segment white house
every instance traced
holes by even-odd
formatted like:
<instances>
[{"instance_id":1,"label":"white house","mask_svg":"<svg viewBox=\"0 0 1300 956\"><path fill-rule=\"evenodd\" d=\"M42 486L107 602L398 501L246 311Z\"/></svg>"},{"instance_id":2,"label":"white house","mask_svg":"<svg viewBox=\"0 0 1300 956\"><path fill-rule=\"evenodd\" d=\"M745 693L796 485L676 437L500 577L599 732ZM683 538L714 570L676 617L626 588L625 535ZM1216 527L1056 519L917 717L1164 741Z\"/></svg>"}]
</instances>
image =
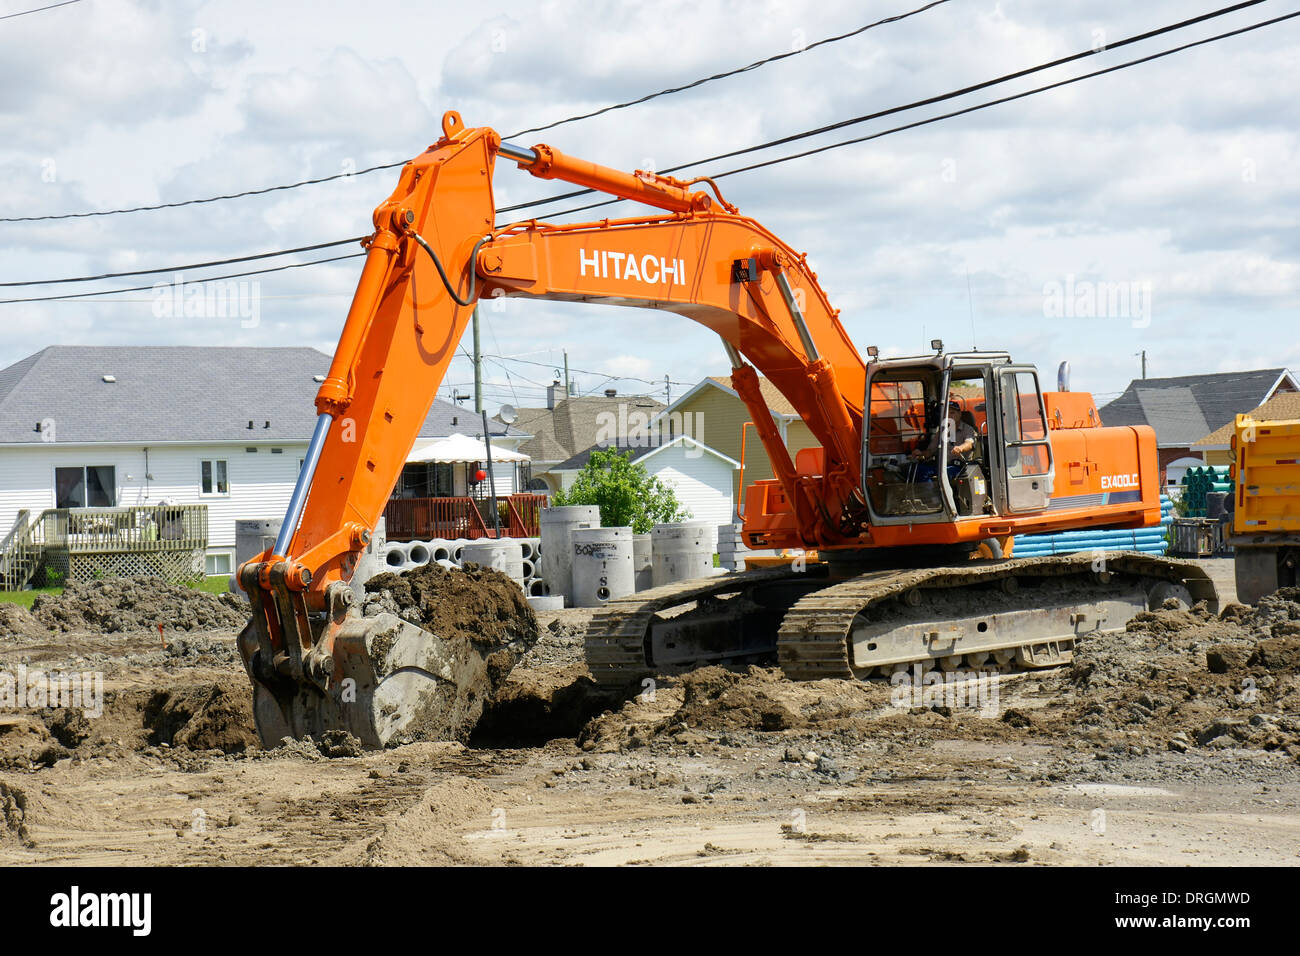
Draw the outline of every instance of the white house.
<instances>
[{"instance_id":1,"label":"white house","mask_svg":"<svg viewBox=\"0 0 1300 956\"><path fill-rule=\"evenodd\" d=\"M33 518L50 508L136 506L164 501L208 505L208 574L229 574L233 564L235 519L282 518L316 419L314 396L331 358L312 348L128 347L51 346L0 371L0 538L12 527L20 510L28 510ZM481 436L481 419L472 411L436 399L419 434L422 442L458 432ZM491 422L493 443L512 451L528 434ZM509 493L513 465L495 467L499 494Z\"/></svg>"},{"instance_id":2,"label":"white house","mask_svg":"<svg viewBox=\"0 0 1300 956\"><path fill-rule=\"evenodd\" d=\"M716 526L735 521L735 475L740 463L685 434L660 443L625 446L609 446L631 454L630 460L645 467L649 474L660 479L674 490L678 500L690 514L691 520L709 521L716 551ZM602 450L601 446L594 446L552 468L551 473L559 478L564 489L568 490L593 451Z\"/></svg>"}]
</instances>

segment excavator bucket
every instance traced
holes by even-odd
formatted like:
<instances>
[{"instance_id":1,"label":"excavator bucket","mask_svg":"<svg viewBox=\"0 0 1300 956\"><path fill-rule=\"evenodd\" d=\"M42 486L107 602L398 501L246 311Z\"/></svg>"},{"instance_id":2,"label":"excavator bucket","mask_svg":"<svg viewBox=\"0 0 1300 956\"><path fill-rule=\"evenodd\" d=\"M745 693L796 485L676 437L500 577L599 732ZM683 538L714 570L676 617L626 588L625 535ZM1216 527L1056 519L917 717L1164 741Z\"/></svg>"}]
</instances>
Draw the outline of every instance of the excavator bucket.
<instances>
[{"instance_id":1,"label":"excavator bucket","mask_svg":"<svg viewBox=\"0 0 1300 956\"><path fill-rule=\"evenodd\" d=\"M516 584L496 571L447 571L435 566L407 575L382 574L383 599L394 608L393 590L401 594L406 616L429 623L430 630L374 606L364 615L355 604L339 614L311 619L312 647L297 668L287 664L290 654L266 652L268 634L258 634L266 619L255 615L239 636L239 648L253 688L253 712L263 747L277 747L285 737L321 739L327 731L347 731L371 750L424 740L466 740L506 675L539 637L535 619Z\"/></svg>"},{"instance_id":2,"label":"excavator bucket","mask_svg":"<svg viewBox=\"0 0 1300 956\"><path fill-rule=\"evenodd\" d=\"M480 718L489 679L489 662L465 643L459 647L388 613L368 618L350 616L338 631L334 645L334 669L325 687L317 682L256 674L249 657L244 662L254 689L253 709L257 730L264 747L277 746L283 739L310 736L318 740L328 730L344 730L356 736L367 749L377 749L425 739L464 739ZM251 622L240 637L241 648L256 640Z\"/></svg>"}]
</instances>

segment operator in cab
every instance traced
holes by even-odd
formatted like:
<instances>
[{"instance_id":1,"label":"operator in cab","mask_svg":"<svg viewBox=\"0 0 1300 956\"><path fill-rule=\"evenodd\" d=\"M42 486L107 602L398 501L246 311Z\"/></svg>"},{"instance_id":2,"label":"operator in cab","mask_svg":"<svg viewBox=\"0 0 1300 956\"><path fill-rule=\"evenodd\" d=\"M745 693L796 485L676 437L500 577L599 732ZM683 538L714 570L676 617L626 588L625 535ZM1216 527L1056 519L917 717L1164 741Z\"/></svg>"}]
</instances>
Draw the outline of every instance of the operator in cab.
<instances>
[{"instance_id":1,"label":"operator in cab","mask_svg":"<svg viewBox=\"0 0 1300 956\"><path fill-rule=\"evenodd\" d=\"M915 467L913 481L931 481L937 474L937 468L934 463L937 459L941 441L945 433L951 443L949 447L948 477L951 481L956 478L965 462L974 454L978 443L978 433L974 425L964 419L961 405L955 401L950 401L947 410L947 421L934 429L927 442L914 449L910 454L918 463Z\"/></svg>"}]
</instances>

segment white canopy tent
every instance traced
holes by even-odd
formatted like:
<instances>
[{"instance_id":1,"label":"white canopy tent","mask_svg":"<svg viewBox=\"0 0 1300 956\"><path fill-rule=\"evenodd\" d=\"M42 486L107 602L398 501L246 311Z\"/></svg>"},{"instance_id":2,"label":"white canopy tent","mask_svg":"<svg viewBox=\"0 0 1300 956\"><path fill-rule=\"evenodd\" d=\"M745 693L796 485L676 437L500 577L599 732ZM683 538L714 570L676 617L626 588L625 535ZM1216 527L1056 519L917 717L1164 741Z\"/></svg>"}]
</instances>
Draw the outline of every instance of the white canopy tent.
<instances>
[{"instance_id":1,"label":"white canopy tent","mask_svg":"<svg viewBox=\"0 0 1300 956\"><path fill-rule=\"evenodd\" d=\"M407 458L407 463L443 463L482 462L486 460L486 450L483 440L459 433L456 433L423 446L414 448ZM491 458L494 463L515 463L529 461L529 455L493 445L491 452Z\"/></svg>"}]
</instances>

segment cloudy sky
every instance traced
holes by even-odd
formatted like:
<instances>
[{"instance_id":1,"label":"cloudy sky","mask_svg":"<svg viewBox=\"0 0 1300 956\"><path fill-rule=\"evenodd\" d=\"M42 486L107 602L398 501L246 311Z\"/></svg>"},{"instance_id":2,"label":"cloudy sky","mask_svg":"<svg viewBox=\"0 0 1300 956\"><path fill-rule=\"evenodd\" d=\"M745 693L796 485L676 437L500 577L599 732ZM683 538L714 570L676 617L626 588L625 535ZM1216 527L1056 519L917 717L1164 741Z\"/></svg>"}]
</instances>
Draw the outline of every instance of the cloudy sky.
<instances>
[{"instance_id":1,"label":"cloudy sky","mask_svg":"<svg viewBox=\"0 0 1300 956\"><path fill-rule=\"evenodd\" d=\"M1004 348L1048 373L1070 359L1075 384L1107 400L1137 374L1143 349L1151 376L1300 364L1300 107L1300 18L969 115L723 180L726 197L809 257L858 346L912 353L939 336L951 347ZM337 174L412 157L436 139L444 109L508 135L786 52L920 6L925 0L862 2L400 2L385 3L87 0L0 21L0 218L60 215L184 201ZM1227 6L1227 1L1118 2L951 0L913 17L682 93L525 137L610 166L663 168L938 94ZM73 277L198 262L343 239L370 231L370 211L392 191L396 169L263 195L157 211L0 224L0 282ZM727 371L714 334L674 316L601 306L532 302L485 314L484 351L488 401L536 405L566 349L580 389L644 391ZM332 353L362 261L354 260L257 276L258 319L160 317L151 292L0 306L0 367L51 344L311 345ZM1293 11L1297 4L1269 2L980 93L746 157L760 160L888 128L1115 64ZM562 192L501 163L495 185L499 206ZM169 276L0 289L3 299L148 285ZM343 248L210 271L217 274L353 252ZM441 394L471 382L469 362L458 359ZM0 16L42 6L45 0L2 0ZM1089 292L1113 293L1101 316L1088 311ZM726 161L689 170L712 173L739 163Z\"/></svg>"}]
</instances>

